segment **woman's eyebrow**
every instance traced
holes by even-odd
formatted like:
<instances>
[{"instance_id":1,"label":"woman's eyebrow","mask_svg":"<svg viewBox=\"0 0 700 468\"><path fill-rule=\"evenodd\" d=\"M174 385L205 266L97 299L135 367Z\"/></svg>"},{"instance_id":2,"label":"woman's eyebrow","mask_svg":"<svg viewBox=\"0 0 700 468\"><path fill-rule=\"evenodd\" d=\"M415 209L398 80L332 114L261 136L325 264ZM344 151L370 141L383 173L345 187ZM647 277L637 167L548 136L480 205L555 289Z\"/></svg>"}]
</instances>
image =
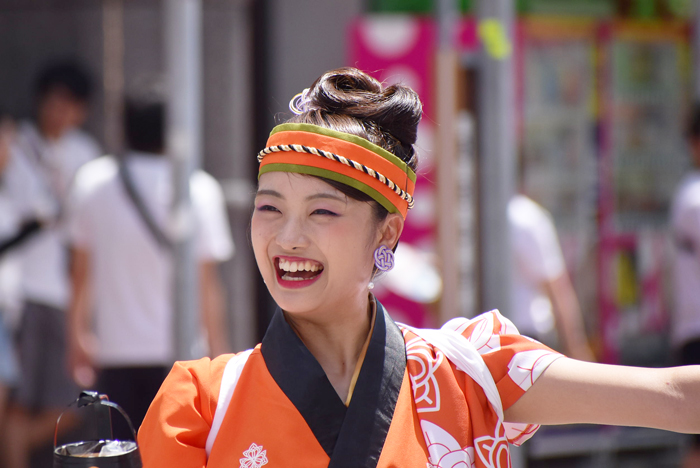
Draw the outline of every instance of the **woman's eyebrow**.
<instances>
[{"instance_id":1,"label":"woman's eyebrow","mask_svg":"<svg viewBox=\"0 0 700 468\"><path fill-rule=\"evenodd\" d=\"M256 196L267 195L275 197L282 199L284 199L284 196L280 193L274 190L268 189L262 189L257 191Z\"/></svg>"},{"instance_id":2,"label":"woman's eyebrow","mask_svg":"<svg viewBox=\"0 0 700 468\"><path fill-rule=\"evenodd\" d=\"M306 197L306 200L321 199L330 199L345 202L347 201L345 197L341 197L335 194L327 193L317 193L319 194L314 194Z\"/></svg>"},{"instance_id":3,"label":"woman's eyebrow","mask_svg":"<svg viewBox=\"0 0 700 468\"><path fill-rule=\"evenodd\" d=\"M346 198L330 193L319 193L310 195L305 198L306 201L317 199L330 199L339 201L346 202ZM257 191L256 196L268 195L282 199L286 199L281 193L271 189L261 189Z\"/></svg>"}]
</instances>

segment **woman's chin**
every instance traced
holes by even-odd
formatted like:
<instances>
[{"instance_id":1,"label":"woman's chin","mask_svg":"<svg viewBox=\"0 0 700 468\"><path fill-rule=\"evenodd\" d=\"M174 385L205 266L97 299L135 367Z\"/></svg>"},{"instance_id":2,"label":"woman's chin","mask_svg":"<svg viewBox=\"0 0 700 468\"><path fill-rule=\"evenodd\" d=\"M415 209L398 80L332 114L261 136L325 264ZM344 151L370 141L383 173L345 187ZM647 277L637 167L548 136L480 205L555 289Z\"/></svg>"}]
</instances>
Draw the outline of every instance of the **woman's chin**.
<instances>
[{"instance_id":1,"label":"woman's chin","mask_svg":"<svg viewBox=\"0 0 700 468\"><path fill-rule=\"evenodd\" d=\"M318 288L303 288L303 287L291 289L282 287L276 283L274 288L270 288L270 292L277 305L286 312L297 314L301 314L318 309L324 302L323 292Z\"/></svg>"}]
</instances>

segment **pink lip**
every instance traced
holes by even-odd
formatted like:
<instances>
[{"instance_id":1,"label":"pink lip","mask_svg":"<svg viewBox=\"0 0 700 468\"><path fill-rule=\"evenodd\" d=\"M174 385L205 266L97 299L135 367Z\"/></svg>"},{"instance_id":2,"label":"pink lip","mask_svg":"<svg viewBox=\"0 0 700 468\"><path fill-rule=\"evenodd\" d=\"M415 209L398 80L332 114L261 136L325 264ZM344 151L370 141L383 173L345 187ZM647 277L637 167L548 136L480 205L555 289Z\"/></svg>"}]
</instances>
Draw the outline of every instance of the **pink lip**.
<instances>
[{"instance_id":1,"label":"pink lip","mask_svg":"<svg viewBox=\"0 0 700 468\"><path fill-rule=\"evenodd\" d=\"M310 259L299 257L278 256L273 258L273 264L278 284L282 287L288 289L300 289L311 285L317 281L322 275L323 271L322 271L313 278L308 280L294 281L284 280L281 276L278 267L277 267L279 259L283 259L287 261L291 261L300 262L310 260L308 261L313 261Z\"/></svg>"}]
</instances>

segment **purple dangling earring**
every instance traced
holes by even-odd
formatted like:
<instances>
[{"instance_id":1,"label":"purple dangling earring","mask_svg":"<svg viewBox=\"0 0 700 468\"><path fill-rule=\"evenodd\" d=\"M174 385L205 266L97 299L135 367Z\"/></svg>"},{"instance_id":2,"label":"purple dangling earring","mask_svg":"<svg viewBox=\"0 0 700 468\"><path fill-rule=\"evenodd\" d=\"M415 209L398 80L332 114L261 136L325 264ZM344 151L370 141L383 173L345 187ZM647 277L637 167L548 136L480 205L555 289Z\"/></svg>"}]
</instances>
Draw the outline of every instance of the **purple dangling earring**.
<instances>
[{"instance_id":1,"label":"purple dangling earring","mask_svg":"<svg viewBox=\"0 0 700 468\"><path fill-rule=\"evenodd\" d=\"M383 272L386 272L390 270L394 267L394 255L393 251L384 245L380 245L374 252L374 262L377 269Z\"/></svg>"}]
</instances>

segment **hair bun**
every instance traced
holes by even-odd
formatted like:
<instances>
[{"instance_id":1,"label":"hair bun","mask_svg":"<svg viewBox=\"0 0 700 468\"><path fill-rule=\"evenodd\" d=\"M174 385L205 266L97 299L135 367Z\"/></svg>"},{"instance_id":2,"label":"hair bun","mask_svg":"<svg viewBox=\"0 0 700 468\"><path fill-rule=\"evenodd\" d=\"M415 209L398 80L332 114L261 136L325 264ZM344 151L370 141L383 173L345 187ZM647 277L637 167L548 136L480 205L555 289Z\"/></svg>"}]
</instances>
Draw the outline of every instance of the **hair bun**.
<instances>
[{"instance_id":1,"label":"hair bun","mask_svg":"<svg viewBox=\"0 0 700 468\"><path fill-rule=\"evenodd\" d=\"M370 141L386 148L406 161L414 157L413 145L417 138L417 128L422 115L422 105L417 93L405 85L395 84L385 88L378 80L357 69L348 67L329 71L316 80L308 92L307 110L310 112L319 111L324 114L346 115L358 120L366 130Z\"/></svg>"}]
</instances>

